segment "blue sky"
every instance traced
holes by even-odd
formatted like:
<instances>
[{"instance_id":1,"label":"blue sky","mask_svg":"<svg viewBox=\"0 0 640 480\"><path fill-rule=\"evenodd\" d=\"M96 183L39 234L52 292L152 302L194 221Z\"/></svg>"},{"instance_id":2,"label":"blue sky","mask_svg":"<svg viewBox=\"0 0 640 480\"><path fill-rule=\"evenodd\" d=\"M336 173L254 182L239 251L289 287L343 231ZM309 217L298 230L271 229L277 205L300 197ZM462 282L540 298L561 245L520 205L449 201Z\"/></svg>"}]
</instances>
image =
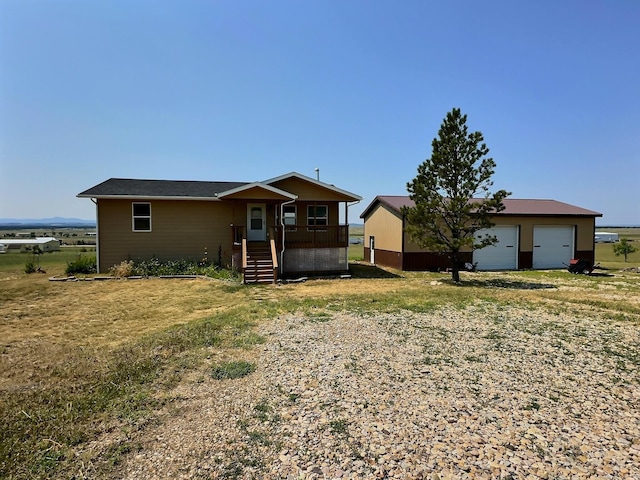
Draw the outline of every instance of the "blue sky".
<instances>
[{"instance_id":1,"label":"blue sky","mask_svg":"<svg viewBox=\"0 0 640 480\"><path fill-rule=\"evenodd\" d=\"M431 143L447 112L458 106L468 117L468 128L481 131L497 165L493 188L510 190L513 198L551 198L604 213L599 225L640 224L640 8L638 0L444 1L311 0L307 1L155 0L0 0L0 217L95 217L92 202L74 195L110 177L237 181L265 180L293 170L312 177L317 167L322 180L363 196L363 201L349 211L352 224L376 195L403 195L419 164L431 155Z\"/></svg>"}]
</instances>

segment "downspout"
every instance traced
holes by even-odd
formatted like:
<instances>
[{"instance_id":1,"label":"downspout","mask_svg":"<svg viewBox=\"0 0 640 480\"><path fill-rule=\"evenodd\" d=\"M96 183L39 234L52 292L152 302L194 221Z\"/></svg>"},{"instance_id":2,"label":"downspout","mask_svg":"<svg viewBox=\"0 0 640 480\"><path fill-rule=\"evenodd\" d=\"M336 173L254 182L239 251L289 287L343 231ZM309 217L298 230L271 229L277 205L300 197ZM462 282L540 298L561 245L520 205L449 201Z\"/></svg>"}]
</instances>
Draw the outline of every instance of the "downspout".
<instances>
[{"instance_id":1,"label":"downspout","mask_svg":"<svg viewBox=\"0 0 640 480\"><path fill-rule=\"evenodd\" d=\"M284 206L294 203L296 201L297 197L289 201L281 203L280 208L280 222L282 229L282 246L280 256L280 275L283 275L284 263L285 239L285 228L283 210L284 212Z\"/></svg>"},{"instance_id":2,"label":"downspout","mask_svg":"<svg viewBox=\"0 0 640 480\"><path fill-rule=\"evenodd\" d=\"M350 204L347 202L345 202L345 221L347 228L347 245L346 249L347 261L347 269L348 267L348 252L350 243L349 230L348 211L350 206L353 206L361 202L358 200ZM364 244L364 240L363 238L363 242Z\"/></svg>"},{"instance_id":3,"label":"downspout","mask_svg":"<svg viewBox=\"0 0 640 480\"><path fill-rule=\"evenodd\" d=\"M346 225L349 225L348 216L348 211L349 207L357 205L359 202L360 204L360 200L358 200L350 204L347 202L345 202L346 207L345 212L345 221Z\"/></svg>"},{"instance_id":4,"label":"downspout","mask_svg":"<svg viewBox=\"0 0 640 480\"><path fill-rule=\"evenodd\" d=\"M99 232L98 209L98 203L94 198L89 199L93 202L96 208L96 271L99 275L100 273L100 264L99 245L100 241L99 240Z\"/></svg>"}]
</instances>

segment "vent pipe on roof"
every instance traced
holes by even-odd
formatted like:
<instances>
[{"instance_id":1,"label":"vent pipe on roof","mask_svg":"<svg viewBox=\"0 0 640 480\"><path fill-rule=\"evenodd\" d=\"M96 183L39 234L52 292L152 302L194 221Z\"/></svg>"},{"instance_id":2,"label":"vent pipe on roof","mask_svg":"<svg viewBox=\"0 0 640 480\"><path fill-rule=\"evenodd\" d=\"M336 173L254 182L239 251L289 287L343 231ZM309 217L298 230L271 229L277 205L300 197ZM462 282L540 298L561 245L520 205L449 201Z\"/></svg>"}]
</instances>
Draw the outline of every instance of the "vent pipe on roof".
<instances>
[{"instance_id":1,"label":"vent pipe on roof","mask_svg":"<svg viewBox=\"0 0 640 480\"><path fill-rule=\"evenodd\" d=\"M314 169L316 174L316 178L319 182L320 176L320 172L319 168L315 167L317 168Z\"/></svg>"}]
</instances>

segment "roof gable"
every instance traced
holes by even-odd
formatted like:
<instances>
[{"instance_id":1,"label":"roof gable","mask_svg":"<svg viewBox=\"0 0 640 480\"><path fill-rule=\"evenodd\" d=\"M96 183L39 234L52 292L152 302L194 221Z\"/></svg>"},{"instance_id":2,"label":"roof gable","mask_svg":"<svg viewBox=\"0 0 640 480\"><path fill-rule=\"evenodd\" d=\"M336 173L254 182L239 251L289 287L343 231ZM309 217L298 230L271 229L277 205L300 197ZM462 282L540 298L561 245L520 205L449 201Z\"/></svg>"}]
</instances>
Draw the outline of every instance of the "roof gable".
<instances>
[{"instance_id":1,"label":"roof gable","mask_svg":"<svg viewBox=\"0 0 640 480\"><path fill-rule=\"evenodd\" d=\"M360 196L337 187L335 185L329 184L295 172L291 172L286 174L266 180L263 183L275 186L294 193L302 200L326 200L328 199L340 201L358 201L362 199Z\"/></svg>"},{"instance_id":2,"label":"roof gable","mask_svg":"<svg viewBox=\"0 0 640 480\"><path fill-rule=\"evenodd\" d=\"M254 182L254 183L243 185L218 194L218 198L225 199L243 199L266 198L280 200L293 200L297 198L297 196L291 193L260 182Z\"/></svg>"}]
</instances>

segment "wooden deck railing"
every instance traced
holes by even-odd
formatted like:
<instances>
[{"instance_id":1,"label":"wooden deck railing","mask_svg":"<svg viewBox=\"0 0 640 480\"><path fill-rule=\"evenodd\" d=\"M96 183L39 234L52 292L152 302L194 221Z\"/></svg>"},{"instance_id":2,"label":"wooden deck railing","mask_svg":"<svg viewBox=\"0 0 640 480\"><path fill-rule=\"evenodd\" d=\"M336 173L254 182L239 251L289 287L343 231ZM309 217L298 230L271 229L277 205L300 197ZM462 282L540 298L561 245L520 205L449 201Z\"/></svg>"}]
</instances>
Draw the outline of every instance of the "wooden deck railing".
<instances>
[{"instance_id":1,"label":"wooden deck railing","mask_svg":"<svg viewBox=\"0 0 640 480\"><path fill-rule=\"evenodd\" d=\"M285 248L325 248L348 247L349 243L349 229L348 225L317 226L297 225L299 226L286 226L285 239ZM282 226L276 226L277 244L282 246Z\"/></svg>"},{"instance_id":2,"label":"wooden deck railing","mask_svg":"<svg viewBox=\"0 0 640 480\"><path fill-rule=\"evenodd\" d=\"M269 240L271 255L272 260L274 268L274 272L278 272L277 271L279 265L278 258L278 247L276 243L277 236L275 227L270 227L269 230L270 231Z\"/></svg>"},{"instance_id":3,"label":"wooden deck railing","mask_svg":"<svg viewBox=\"0 0 640 480\"><path fill-rule=\"evenodd\" d=\"M231 224L232 242L234 248L241 246L243 239L246 240L246 226L242 225L237 225Z\"/></svg>"},{"instance_id":4,"label":"wooden deck railing","mask_svg":"<svg viewBox=\"0 0 640 480\"><path fill-rule=\"evenodd\" d=\"M278 278L279 263L278 258L278 248L276 244L276 239L277 237L276 232L274 227L270 227L269 231L270 231L269 240L271 255L273 266L273 274L274 282L276 282Z\"/></svg>"},{"instance_id":5,"label":"wooden deck railing","mask_svg":"<svg viewBox=\"0 0 640 480\"><path fill-rule=\"evenodd\" d=\"M349 225L343 225L315 226L302 225L296 226L286 226L285 239L285 248L324 248L349 247ZM273 226L269 228L269 242L276 253L282 249L282 226ZM232 232L234 249L241 249L244 241L246 243L246 226L232 225ZM273 257L277 262L277 254ZM244 251L246 252L246 244Z\"/></svg>"}]
</instances>

